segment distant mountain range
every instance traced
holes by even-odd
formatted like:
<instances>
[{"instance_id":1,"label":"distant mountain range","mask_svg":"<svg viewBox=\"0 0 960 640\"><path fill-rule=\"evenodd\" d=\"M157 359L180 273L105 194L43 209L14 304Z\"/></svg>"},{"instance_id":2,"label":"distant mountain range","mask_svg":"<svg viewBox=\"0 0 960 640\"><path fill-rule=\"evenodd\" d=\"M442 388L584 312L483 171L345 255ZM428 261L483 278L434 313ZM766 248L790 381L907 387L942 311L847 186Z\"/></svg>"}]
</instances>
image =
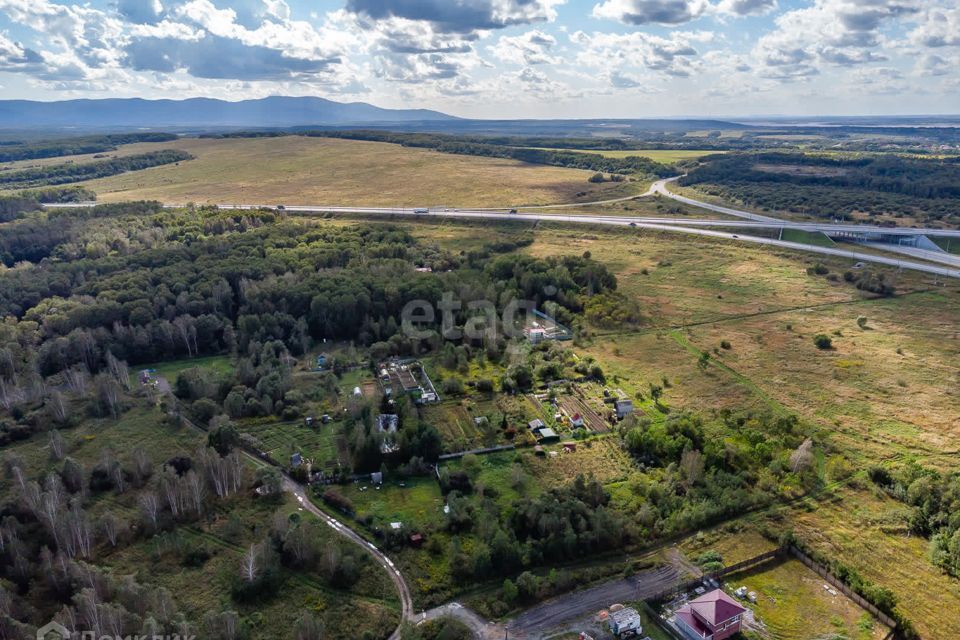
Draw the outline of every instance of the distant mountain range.
<instances>
[{"instance_id":1,"label":"distant mountain range","mask_svg":"<svg viewBox=\"0 0 960 640\"><path fill-rule=\"evenodd\" d=\"M234 102L205 98L177 100L111 99L85 99L49 102L18 100L0 100L0 129L40 128L115 129L146 128L273 128L333 125L342 126L348 125L454 121L459 119L436 111L421 109L384 109L363 102L342 103L315 97L274 97Z\"/></svg>"}]
</instances>

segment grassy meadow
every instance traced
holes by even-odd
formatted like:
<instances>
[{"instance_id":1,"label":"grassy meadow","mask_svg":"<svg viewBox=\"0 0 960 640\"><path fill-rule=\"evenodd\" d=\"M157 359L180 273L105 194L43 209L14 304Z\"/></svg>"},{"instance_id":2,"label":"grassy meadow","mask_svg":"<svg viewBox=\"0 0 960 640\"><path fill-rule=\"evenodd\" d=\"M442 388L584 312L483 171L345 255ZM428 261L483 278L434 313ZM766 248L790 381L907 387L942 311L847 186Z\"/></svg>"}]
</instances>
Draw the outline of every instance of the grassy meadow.
<instances>
[{"instance_id":1,"label":"grassy meadow","mask_svg":"<svg viewBox=\"0 0 960 640\"><path fill-rule=\"evenodd\" d=\"M385 143L293 136L277 138L231 139L186 138L166 143L146 143L123 146L117 153L131 154L164 148L180 149L195 155L195 160L79 183L96 192L101 202L150 199L172 202L269 204L318 204L372 206L494 206L547 204L627 195L632 186L625 183L589 184L590 171L528 164L502 159L446 154L430 150Z\"/></svg>"}]
</instances>

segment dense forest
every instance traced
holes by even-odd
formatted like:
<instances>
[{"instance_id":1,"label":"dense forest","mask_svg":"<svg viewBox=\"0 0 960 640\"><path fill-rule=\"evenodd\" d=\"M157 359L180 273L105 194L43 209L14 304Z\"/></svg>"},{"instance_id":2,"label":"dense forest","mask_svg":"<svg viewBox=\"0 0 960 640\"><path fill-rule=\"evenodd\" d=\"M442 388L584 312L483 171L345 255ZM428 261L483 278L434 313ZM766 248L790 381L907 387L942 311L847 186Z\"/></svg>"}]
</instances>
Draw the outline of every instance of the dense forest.
<instances>
[{"instance_id":1,"label":"dense forest","mask_svg":"<svg viewBox=\"0 0 960 640\"><path fill-rule=\"evenodd\" d=\"M712 155L679 181L683 186L695 186L704 191L766 210L790 211L829 218L860 213L875 215L912 216L923 222L937 220L953 224L960 222L960 164L954 159L909 158L895 155L873 156L836 156L789 153Z\"/></svg>"},{"instance_id":2,"label":"dense forest","mask_svg":"<svg viewBox=\"0 0 960 640\"><path fill-rule=\"evenodd\" d=\"M0 144L0 162L5 162L58 157L81 154L100 153L116 150L119 145L148 142L167 142L178 139L175 134L163 133L125 133L121 134L95 135L34 141L6 141Z\"/></svg>"},{"instance_id":3,"label":"dense forest","mask_svg":"<svg viewBox=\"0 0 960 640\"><path fill-rule=\"evenodd\" d=\"M57 185L105 177L131 171L135 171L166 164L176 163L192 159L193 155L179 150L167 149L140 154L82 163L69 162L6 172L0 172L0 188L9 190L22 189L30 189L51 185Z\"/></svg>"}]
</instances>

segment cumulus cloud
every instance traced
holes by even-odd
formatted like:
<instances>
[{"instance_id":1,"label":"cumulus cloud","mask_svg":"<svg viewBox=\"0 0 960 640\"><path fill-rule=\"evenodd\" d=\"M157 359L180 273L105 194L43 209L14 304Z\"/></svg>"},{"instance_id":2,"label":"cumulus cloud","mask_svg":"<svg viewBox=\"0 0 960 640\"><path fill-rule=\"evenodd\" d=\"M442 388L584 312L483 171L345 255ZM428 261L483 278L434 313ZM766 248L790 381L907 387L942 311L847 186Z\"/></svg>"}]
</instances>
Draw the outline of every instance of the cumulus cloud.
<instances>
[{"instance_id":1,"label":"cumulus cloud","mask_svg":"<svg viewBox=\"0 0 960 640\"><path fill-rule=\"evenodd\" d=\"M594 6L592 15L596 18L611 19L633 25L644 25L654 23L668 25L675 25L685 23L701 16L708 10L710 6L707 0L607 0Z\"/></svg>"},{"instance_id":2,"label":"cumulus cloud","mask_svg":"<svg viewBox=\"0 0 960 640\"><path fill-rule=\"evenodd\" d=\"M557 7L566 0L462 0L458 1L444 0L347 0L346 10L376 20L398 18L432 23L439 31L461 33L504 28L513 25L555 20Z\"/></svg>"},{"instance_id":3,"label":"cumulus cloud","mask_svg":"<svg viewBox=\"0 0 960 640\"><path fill-rule=\"evenodd\" d=\"M43 58L37 52L25 47L21 44L9 40L0 32L0 69L5 70L19 70L38 66L43 62Z\"/></svg>"},{"instance_id":4,"label":"cumulus cloud","mask_svg":"<svg viewBox=\"0 0 960 640\"><path fill-rule=\"evenodd\" d=\"M926 10L922 21L910 34L911 41L921 46L930 47L960 46L960 7L949 9L938 7L933 7Z\"/></svg>"},{"instance_id":5,"label":"cumulus cloud","mask_svg":"<svg viewBox=\"0 0 960 640\"><path fill-rule=\"evenodd\" d=\"M600 69L612 67L623 68L639 68L682 78L690 75L698 68L696 42L706 42L712 39L712 32L672 32L668 38L637 31L623 34L578 31L570 36L571 41L582 48L577 56L577 62L586 67Z\"/></svg>"},{"instance_id":6,"label":"cumulus cloud","mask_svg":"<svg viewBox=\"0 0 960 640\"><path fill-rule=\"evenodd\" d=\"M539 30L533 30L518 36L502 36L490 49L495 57L505 62L512 63L522 63L528 65L553 64L560 61L550 53L557 43L556 38Z\"/></svg>"},{"instance_id":7,"label":"cumulus cloud","mask_svg":"<svg viewBox=\"0 0 960 640\"><path fill-rule=\"evenodd\" d=\"M783 79L798 79L818 74L822 65L853 66L885 61L889 58L884 51L890 48L885 46L889 41L884 29L895 24L898 18L914 15L920 11L920 0L816 0L812 6L783 13L775 19L776 28L759 39L753 49L754 56L764 67L763 74L769 77Z\"/></svg>"},{"instance_id":8,"label":"cumulus cloud","mask_svg":"<svg viewBox=\"0 0 960 640\"><path fill-rule=\"evenodd\" d=\"M777 0L722 0L717 6L717 10L722 13L736 16L759 15L769 13L777 8Z\"/></svg>"}]
</instances>

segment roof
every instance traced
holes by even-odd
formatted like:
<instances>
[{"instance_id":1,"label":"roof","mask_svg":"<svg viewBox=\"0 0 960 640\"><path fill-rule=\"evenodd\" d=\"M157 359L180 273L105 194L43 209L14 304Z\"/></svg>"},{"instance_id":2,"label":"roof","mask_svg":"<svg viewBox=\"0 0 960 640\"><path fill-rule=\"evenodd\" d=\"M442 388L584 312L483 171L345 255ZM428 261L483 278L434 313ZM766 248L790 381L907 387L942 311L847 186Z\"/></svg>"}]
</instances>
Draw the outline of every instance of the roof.
<instances>
[{"instance_id":1,"label":"roof","mask_svg":"<svg viewBox=\"0 0 960 640\"><path fill-rule=\"evenodd\" d=\"M556 438L559 437L551 428L545 427L540 429L540 435L541 439Z\"/></svg>"},{"instance_id":2,"label":"roof","mask_svg":"<svg viewBox=\"0 0 960 640\"><path fill-rule=\"evenodd\" d=\"M528 424L529 428L531 429L544 428L545 424L542 419L536 418L538 419L531 420Z\"/></svg>"},{"instance_id":3,"label":"roof","mask_svg":"<svg viewBox=\"0 0 960 640\"><path fill-rule=\"evenodd\" d=\"M615 406L618 408L632 408L633 406L632 400L626 399L615 400Z\"/></svg>"},{"instance_id":4,"label":"roof","mask_svg":"<svg viewBox=\"0 0 960 640\"><path fill-rule=\"evenodd\" d=\"M676 618L685 624L688 628L701 637L712 635L713 631L705 626L698 618L693 615L689 605L685 605L675 612Z\"/></svg>"},{"instance_id":5,"label":"roof","mask_svg":"<svg viewBox=\"0 0 960 640\"><path fill-rule=\"evenodd\" d=\"M629 608L624 608L617 611L611 611L609 615L609 619L618 630L624 630L635 629L640 632L642 620L639 614L635 609Z\"/></svg>"},{"instance_id":6,"label":"roof","mask_svg":"<svg viewBox=\"0 0 960 640\"><path fill-rule=\"evenodd\" d=\"M689 607L708 623L715 626L745 612L745 608L720 589L716 589L698 598L689 602Z\"/></svg>"}]
</instances>

